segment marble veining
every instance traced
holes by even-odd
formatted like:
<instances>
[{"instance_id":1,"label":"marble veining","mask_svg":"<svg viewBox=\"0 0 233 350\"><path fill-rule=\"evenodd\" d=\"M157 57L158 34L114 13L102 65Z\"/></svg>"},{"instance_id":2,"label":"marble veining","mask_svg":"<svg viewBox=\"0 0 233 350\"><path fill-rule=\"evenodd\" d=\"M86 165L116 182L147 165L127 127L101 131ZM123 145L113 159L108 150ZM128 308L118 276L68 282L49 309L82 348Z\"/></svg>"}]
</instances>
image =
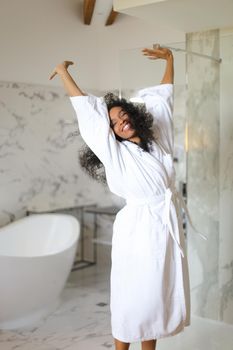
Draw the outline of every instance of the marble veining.
<instances>
[{"instance_id":1,"label":"marble veining","mask_svg":"<svg viewBox=\"0 0 233 350\"><path fill-rule=\"evenodd\" d=\"M188 55L187 60L188 94L187 103L187 111L189 127L189 145L187 169L188 175L188 203L193 221L197 228L207 236L208 241L206 242L192 235L188 235L188 246L190 267L191 285L192 309L193 314L233 324L233 295L232 246L233 242L232 235L232 200L233 196L232 177L232 106L232 99L230 93L230 88L233 82L233 77L231 68L233 57L232 43L233 39L233 29L229 30L229 36L225 37L217 29L198 33L188 33L187 38L187 50L198 52L222 58L221 64L199 57Z\"/></svg>"},{"instance_id":2,"label":"marble veining","mask_svg":"<svg viewBox=\"0 0 233 350\"><path fill-rule=\"evenodd\" d=\"M219 103L220 99L219 90L219 64L208 59L188 54L187 61L188 90L187 101L187 117L189 130L188 149L188 162L187 166L188 180L188 204L193 221L198 230L207 236L208 240L207 242L198 237L188 236L192 305L193 314L218 320L219 316L219 306L220 302L218 285L219 241L219 133ZM213 30L204 32L187 34L187 50L219 57L219 30Z\"/></svg>"},{"instance_id":3,"label":"marble veining","mask_svg":"<svg viewBox=\"0 0 233 350\"><path fill-rule=\"evenodd\" d=\"M233 81L233 73L232 69L233 59L233 28L229 28L226 30L221 30L222 36L220 42L220 48L222 60L221 69L221 78L220 91L221 95L220 104L220 113L221 117L220 126L220 232L219 261L219 276L220 298L220 318L226 322L233 323L233 299L232 292L233 288L232 277L233 273L232 268L233 252L232 248L233 244L233 236L232 234L233 220L232 212L233 202L233 121L232 117L233 103L231 89Z\"/></svg>"},{"instance_id":4,"label":"marble veining","mask_svg":"<svg viewBox=\"0 0 233 350\"><path fill-rule=\"evenodd\" d=\"M220 313L220 319L224 319L224 313L228 307L228 306L233 299L233 260L232 260L228 263L230 264L226 264L221 268L226 270L229 272L230 278L224 283L222 285L220 289L221 289L221 294Z\"/></svg>"},{"instance_id":5,"label":"marble veining","mask_svg":"<svg viewBox=\"0 0 233 350\"><path fill-rule=\"evenodd\" d=\"M64 92L63 88L59 88L20 83L8 82L0 82L0 111L1 115L0 128L1 141L0 150L1 163L0 168L1 177L0 182L1 189L0 212L0 227L25 215L26 209L39 210L49 210L61 207L68 207L88 203L104 203L112 204L112 197L109 193L107 188L92 181L81 170L78 161L78 151L83 144L78 129L78 124L68 97Z\"/></svg>"}]
</instances>

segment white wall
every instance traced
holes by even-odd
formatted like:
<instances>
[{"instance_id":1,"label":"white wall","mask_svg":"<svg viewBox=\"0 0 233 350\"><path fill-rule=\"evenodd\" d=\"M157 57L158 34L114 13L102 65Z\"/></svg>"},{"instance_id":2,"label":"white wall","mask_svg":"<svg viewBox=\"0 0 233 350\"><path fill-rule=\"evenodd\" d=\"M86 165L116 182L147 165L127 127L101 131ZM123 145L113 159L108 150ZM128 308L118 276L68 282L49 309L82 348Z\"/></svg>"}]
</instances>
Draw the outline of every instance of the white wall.
<instances>
[{"instance_id":1,"label":"white wall","mask_svg":"<svg viewBox=\"0 0 233 350\"><path fill-rule=\"evenodd\" d=\"M155 42L166 43L185 41L184 33L174 30L163 28L156 25L156 20L153 25L126 15L118 15L115 25L104 27L105 17L96 13L90 26L84 25L82 19L82 1L78 0L36 0L1 0L0 23L0 34L1 54L0 81L15 81L36 84L60 86L59 80L48 81L48 75L55 65L65 59L71 59L77 64L70 69L84 88L103 89L119 88L119 68L118 63L120 50L148 45Z\"/></svg>"}]
</instances>

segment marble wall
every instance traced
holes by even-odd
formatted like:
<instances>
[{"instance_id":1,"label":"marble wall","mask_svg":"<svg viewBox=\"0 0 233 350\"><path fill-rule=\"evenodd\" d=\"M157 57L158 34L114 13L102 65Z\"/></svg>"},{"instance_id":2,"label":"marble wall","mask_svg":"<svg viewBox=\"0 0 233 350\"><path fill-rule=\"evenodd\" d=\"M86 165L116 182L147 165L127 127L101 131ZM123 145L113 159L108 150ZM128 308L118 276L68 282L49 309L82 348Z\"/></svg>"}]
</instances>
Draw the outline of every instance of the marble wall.
<instances>
[{"instance_id":1,"label":"marble wall","mask_svg":"<svg viewBox=\"0 0 233 350\"><path fill-rule=\"evenodd\" d=\"M232 149L232 135L229 131L226 138L224 131L227 127L232 130L232 119L230 115L230 96L224 92L224 88L220 89L220 78L223 78L221 68L224 61L220 64L213 60L193 55L187 55L187 74L188 80L187 115L189 135L188 140L187 174L188 192L188 205L196 228L204 234L209 240L204 241L189 226L188 245L188 252L190 268L190 274L192 305L192 314L207 318L233 323L233 305L232 260L233 256L232 249L229 249L229 242L232 242L232 216L229 211L221 210L228 208L229 198L232 198L232 188L229 184L230 174L232 174L232 169L223 186L223 178L232 155L230 150ZM204 32L187 34L186 42L188 51L196 52L215 57L221 57L220 47L221 37L218 29ZM220 101L222 97L227 107L220 110ZM226 225L226 216L228 223L228 230L223 229ZM228 149L227 156L223 151L223 147ZM225 192L227 198L223 199L223 187ZM227 252L227 258L223 258Z\"/></svg>"},{"instance_id":2,"label":"marble wall","mask_svg":"<svg viewBox=\"0 0 233 350\"><path fill-rule=\"evenodd\" d=\"M0 186L1 190L0 205L0 227L24 216L27 210L40 212L86 205L94 203L105 206L114 204L121 207L124 203L114 195L110 193L107 187L91 180L81 169L78 162L78 152L83 143L78 131L78 124L68 97L62 88L56 87L40 86L14 82L0 82L0 128L1 136L0 159ZM180 181L185 181L184 127L185 89L182 85L175 88L175 113L176 157L179 161L176 164L178 187ZM111 239L113 217L98 216L98 236L105 241L110 241ZM93 215L85 214L86 259L91 259L92 253L90 241L93 225ZM109 248L99 246L100 256L104 257L104 250ZM104 92L89 91L95 94L104 94Z\"/></svg>"},{"instance_id":3,"label":"marble wall","mask_svg":"<svg viewBox=\"0 0 233 350\"><path fill-rule=\"evenodd\" d=\"M25 215L27 210L42 211L65 208L94 203L108 205L113 203L120 204L116 196L109 193L108 188L90 179L81 169L78 162L78 152L83 143L78 131L78 125L75 114L68 97L64 92L64 88L32 85L14 82L0 82L0 131L1 135L0 152L0 187L1 191L0 204L0 226L3 226ZM113 222L111 218L103 217L99 225L109 225L109 221ZM91 223L92 217L87 215L86 220ZM108 228L107 233L112 234Z\"/></svg>"},{"instance_id":4,"label":"marble wall","mask_svg":"<svg viewBox=\"0 0 233 350\"><path fill-rule=\"evenodd\" d=\"M220 68L220 168L219 172L220 180L219 186L220 192L219 209L219 215L220 219L219 226L220 239L219 244L219 264L218 268L220 296L220 303L219 318L229 323L233 323L233 217L232 213L233 203L233 101L232 96L233 74L233 28L220 31L220 53L222 60Z\"/></svg>"}]
</instances>

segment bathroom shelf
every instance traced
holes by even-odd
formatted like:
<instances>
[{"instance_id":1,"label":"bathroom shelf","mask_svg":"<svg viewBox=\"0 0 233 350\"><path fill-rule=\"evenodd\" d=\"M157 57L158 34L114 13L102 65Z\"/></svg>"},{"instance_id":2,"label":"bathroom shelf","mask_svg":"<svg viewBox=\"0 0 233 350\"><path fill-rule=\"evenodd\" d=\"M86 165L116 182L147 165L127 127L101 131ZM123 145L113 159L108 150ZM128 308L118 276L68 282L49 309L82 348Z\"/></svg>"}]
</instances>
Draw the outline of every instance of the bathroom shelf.
<instances>
[{"instance_id":1,"label":"bathroom shelf","mask_svg":"<svg viewBox=\"0 0 233 350\"><path fill-rule=\"evenodd\" d=\"M89 208L89 207L93 208L97 205L96 204L92 202L93 203L88 203L81 205L71 206L69 207L51 208L47 210L37 210L28 208L26 212L26 215L38 214L53 213L61 213L68 214L72 215L78 219L80 223L80 259L76 258L73 264L72 271L74 271L88 267L93 265L97 262L91 261L84 258L84 209Z\"/></svg>"},{"instance_id":2,"label":"bathroom shelf","mask_svg":"<svg viewBox=\"0 0 233 350\"><path fill-rule=\"evenodd\" d=\"M111 241L106 241L99 239L93 239L92 242L96 244L108 245L111 246L112 245Z\"/></svg>"},{"instance_id":3,"label":"bathroom shelf","mask_svg":"<svg viewBox=\"0 0 233 350\"><path fill-rule=\"evenodd\" d=\"M94 256L94 262L97 263L97 245L99 244L111 246L111 242L106 240L101 239L97 237L97 219L98 215L102 215L115 216L121 208L114 206L103 207L95 206L90 206L85 208L84 209L84 213L89 213L94 215L94 220L93 235L92 244L93 242Z\"/></svg>"},{"instance_id":4,"label":"bathroom shelf","mask_svg":"<svg viewBox=\"0 0 233 350\"><path fill-rule=\"evenodd\" d=\"M82 258L75 260L73 264L72 271L74 271L97 264L97 245L100 244L104 245L111 246L111 241L104 240L97 237L97 219L98 215L102 215L115 216L121 208L115 206L101 207L93 203L89 204L79 205L73 207L65 208L59 208L43 211L27 210L26 215L46 213L68 213L75 216L80 222L81 229L80 232L81 249L80 253ZM92 241L93 245L93 259L92 261L84 259L84 226L85 228L84 219L84 214L86 213L93 214L94 218L93 233L93 237Z\"/></svg>"}]
</instances>

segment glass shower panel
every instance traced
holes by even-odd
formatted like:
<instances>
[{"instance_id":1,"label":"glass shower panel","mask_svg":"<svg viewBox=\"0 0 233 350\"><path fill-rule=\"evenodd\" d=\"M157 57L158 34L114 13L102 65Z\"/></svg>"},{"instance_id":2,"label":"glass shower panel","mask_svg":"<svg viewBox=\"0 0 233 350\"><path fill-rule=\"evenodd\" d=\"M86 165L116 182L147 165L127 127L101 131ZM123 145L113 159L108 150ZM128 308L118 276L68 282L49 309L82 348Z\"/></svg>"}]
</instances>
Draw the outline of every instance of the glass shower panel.
<instances>
[{"instance_id":1,"label":"glass shower panel","mask_svg":"<svg viewBox=\"0 0 233 350\"><path fill-rule=\"evenodd\" d=\"M188 250L192 299L192 310L193 314L203 317L218 319L219 305L218 276L219 242L219 141L220 110L219 106L220 96L220 65L222 64L215 60L194 55L187 55L186 67L187 75L187 96L186 113L188 124L187 190L188 196L188 206L195 227L203 234L207 237L207 241L203 240L191 227L188 227ZM219 44L219 29L209 31L196 33L190 33L186 35L186 44L187 50L214 57L220 57Z\"/></svg>"},{"instance_id":2,"label":"glass shower panel","mask_svg":"<svg viewBox=\"0 0 233 350\"><path fill-rule=\"evenodd\" d=\"M219 194L220 198L219 205L219 238L218 281L220 301L219 304L219 317L221 321L231 324L233 324L233 251L233 217L232 213L233 203L233 100L232 96L233 78L233 35L225 34L220 37L220 54L222 58L222 62L220 68L220 154L220 168L219 175L220 179Z\"/></svg>"}]
</instances>

